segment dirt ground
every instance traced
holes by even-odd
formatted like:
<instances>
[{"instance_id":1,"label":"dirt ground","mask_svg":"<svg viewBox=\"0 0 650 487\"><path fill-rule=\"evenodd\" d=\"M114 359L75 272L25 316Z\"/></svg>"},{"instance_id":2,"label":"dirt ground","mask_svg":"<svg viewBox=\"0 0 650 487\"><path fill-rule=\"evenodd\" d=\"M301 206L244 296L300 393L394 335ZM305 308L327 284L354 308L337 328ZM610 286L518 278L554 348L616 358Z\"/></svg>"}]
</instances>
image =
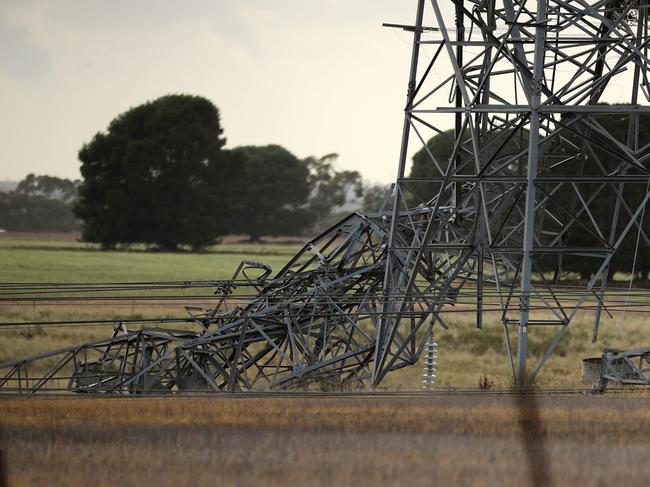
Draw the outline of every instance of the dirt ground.
<instances>
[{"instance_id":1,"label":"dirt ground","mask_svg":"<svg viewBox=\"0 0 650 487\"><path fill-rule=\"evenodd\" d=\"M17 486L36 485L218 485L222 486L273 485L282 486L323 485L424 485L596 485L646 485L650 472L647 456L650 444L650 397L573 395L569 396L527 395L514 396L457 393L453 395L356 396L238 397L91 399L1 399L0 442L2 469L1 485Z\"/></svg>"}]
</instances>

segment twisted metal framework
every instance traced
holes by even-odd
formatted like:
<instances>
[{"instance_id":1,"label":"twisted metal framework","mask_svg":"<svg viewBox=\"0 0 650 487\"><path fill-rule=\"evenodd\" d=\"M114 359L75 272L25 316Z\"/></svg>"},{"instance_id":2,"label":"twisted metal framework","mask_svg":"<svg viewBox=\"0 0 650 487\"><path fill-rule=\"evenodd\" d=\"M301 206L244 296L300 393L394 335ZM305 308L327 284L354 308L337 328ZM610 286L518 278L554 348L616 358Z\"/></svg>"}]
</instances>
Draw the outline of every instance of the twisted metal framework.
<instances>
[{"instance_id":1,"label":"twisted metal framework","mask_svg":"<svg viewBox=\"0 0 650 487\"><path fill-rule=\"evenodd\" d=\"M230 391L275 388L302 387L316 381L323 387L351 387L370 378L375 354L376 332L383 308L382 284L385 270L386 250L392 220L384 214L369 216L356 213L350 216L306 245L288 264L270 280L270 267L254 262L242 262L231 280L218 283L219 298L216 307L207 309L188 308L192 315L188 321L196 331L149 329L128 332L124 326L117 327L112 338L23 359L0 365L6 372L0 383L0 389L28 392L67 390L79 392L109 392L129 394L145 392L196 390ZM405 239L429 222L430 208L402 212L399 218ZM390 367L394 369L415 363L424 346L413 339L407 342L401 352L392 356ZM423 258L421 279L436 284L437 264L427 256ZM417 329L429 315L424 309L401 315ZM240 287L254 288L255 296L234 307L228 305L238 302L237 292ZM430 292L425 299L442 305L449 298ZM30 374L30 370L49 370L44 374Z\"/></svg>"},{"instance_id":2,"label":"twisted metal framework","mask_svg":"<svg viewBox=\"0 0 650 487\"><path fill-rule=\"evenodd\" d=\"M609 381L616 383L634 385L639 385L646 386L650 385L650 348L646 347L641 349L629 350L605 349L601 361L601 368L599 380L596 386L599 391L604 392L606 389Z\"/></svg>"},{"instance_id":3,"label":"twisted metal framework","mask_svg":"<svg viewBox=\"0 0 650 487\"><path fill-rule=\"evenodd\" d=\"M190 330L119 330L109 339L0 365L0 389L32 392L58 389L122 393L193 390L252 390L270 387L301 387L315 382L326 387L354 386L358 381L379 384L388 372L417 362L434 325L445 327L444 305L459 303L475 310L478 329L488 302L500 310L508 361L520 385L536 376L580 309L595 308L594 340L606 299L606 286L612 255L635 232L641 244L650 244L641 222L650 193L649 145L640 145L639 117L650 110L640 99L648 100L648 5L632 0L478 0L418 1L415 26L396 26L413 33L413 48L401 150L392 209L373 215L353 214L309 243L274 277L264 264L242 263L232 280L218 283L219 300L213 309L191 309ZM579 257L590 259L595 273L584 288L567 288L548 272L548 263ZM538 364L527 378L527 331L538 326L556 326L558 331ZM418 140L430 159L427 177L406 177L407 153ZM618 114L628 126L626 140L619 140L598 118L607 114ZM452 156L442 161L426 142L432 134L447 137ZM603 106L611 87L629 85L624 103ZM241 287L255 290L252 296L241 301ZM593 209L606 200L607 218ZM428 63L419 61L429 49L431 55ZM517 331L515 362L512 330ZM450 13L455 15L455 26L447 25ZM49 370L35 377L29 370Z\"/></svg>"}]
</instances>

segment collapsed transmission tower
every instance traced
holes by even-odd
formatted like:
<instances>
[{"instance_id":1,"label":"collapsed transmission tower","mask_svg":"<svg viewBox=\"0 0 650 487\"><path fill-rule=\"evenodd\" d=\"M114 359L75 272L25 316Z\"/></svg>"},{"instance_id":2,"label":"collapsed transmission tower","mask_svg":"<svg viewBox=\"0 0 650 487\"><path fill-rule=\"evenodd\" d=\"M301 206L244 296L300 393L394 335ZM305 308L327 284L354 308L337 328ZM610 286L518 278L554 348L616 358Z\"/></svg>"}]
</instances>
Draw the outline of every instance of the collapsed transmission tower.
<instances>
[{"instance_id":1,"label":"collapsed transmission tower","mask_svg":"<svg viewBox=\"0 0 650 487\"><path fill-rule=\"evenodd\" d=\"M650 191L650 139L639 132L640 118L649 111L648 51L648 5L632 0L571 1L555 0L417 0L415 25L386 24L413 33L413 44L401 149L391 209L382 208L377 214L353 214L308 243L277 275L260 263L243 263L230 281L219 282L216 306L191 313L192 330L117 330L112 338L1 364L0 389L30 392L59 389L92 392L137 393L153 391L214 390L302 387L312 383L341 386L367 382L377 386L388 372L417 362L436 323L447 329L445 311L449 304L476 310L477 328L482 328L486 307L500 310L508 362L520 386L536 377L581 308L595 310L594 341L606 306L611 258L624 241L636 235L643 246L650 243L642 222ZM527 336L538 326L557 328L539 363L528 373ZM593 272L585 286L566 286L561 283L562 265L569 259L583 259ZM416 142L427 158L426 174L406 176L406 161ZM613 116L627 128L622 138L603 118ZM450 151L446 156L427 140L436 135ZM238 293L244 287L255 292L244 300Z\"/></svg>"}]
</instances>

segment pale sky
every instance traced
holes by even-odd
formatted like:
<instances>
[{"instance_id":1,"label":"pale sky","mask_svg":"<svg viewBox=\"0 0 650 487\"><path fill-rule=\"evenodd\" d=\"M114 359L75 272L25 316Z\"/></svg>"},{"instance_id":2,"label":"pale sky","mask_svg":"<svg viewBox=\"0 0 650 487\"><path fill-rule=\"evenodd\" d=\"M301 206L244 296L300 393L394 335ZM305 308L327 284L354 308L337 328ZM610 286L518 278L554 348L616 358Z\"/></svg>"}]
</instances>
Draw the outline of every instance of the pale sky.
<instances>
[{"instance_id":1,"label":"pale sky","mask_svg":"<svg viewBox=\"0 0 650 487\"><path fill-rule=\"evenodd\" d=\"M79 177L77 152L96 132L104 130L115 116L133 106L165 94L182 93L205 96L219 107L228 146L279 143L301 157L337 152L341 169L357 169L370 181L389 182L395 179L412 34L381 27L381 22L413 23L416 2L403 0L199 0L187 1L157 0L2 0L0 7L0 133L0 180L18 180L31 172L71 178Z\"/></svg>"}]
</instances>

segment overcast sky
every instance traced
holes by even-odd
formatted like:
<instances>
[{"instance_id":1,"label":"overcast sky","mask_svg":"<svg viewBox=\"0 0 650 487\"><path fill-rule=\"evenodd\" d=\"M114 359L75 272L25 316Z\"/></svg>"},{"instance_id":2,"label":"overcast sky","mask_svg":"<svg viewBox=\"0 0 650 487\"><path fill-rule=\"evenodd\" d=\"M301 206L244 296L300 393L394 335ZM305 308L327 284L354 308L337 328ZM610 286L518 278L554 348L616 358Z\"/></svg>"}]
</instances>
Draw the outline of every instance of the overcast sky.
<instances>
[{"instance_id":1,"label":"overcast sky","mask_svg":"<svg viewBox=\"0 0 650 487\"><path fill-rule=\"evenodd\" d=\"M20 179L30 172L74 178L79 177L77 151L118 114L135 105L168 93L186 93L205 96L219 107L229 147L246 144L280 143L300 157L339 152L339 167L360 170L369 181L388 182L395 178L412 34L380 27L382 22L413 23L415 2L400 0L196 0L190 1L154 0L3 0L0 4L0 132L0 180Z\"/></svg>"}]
</instances>

